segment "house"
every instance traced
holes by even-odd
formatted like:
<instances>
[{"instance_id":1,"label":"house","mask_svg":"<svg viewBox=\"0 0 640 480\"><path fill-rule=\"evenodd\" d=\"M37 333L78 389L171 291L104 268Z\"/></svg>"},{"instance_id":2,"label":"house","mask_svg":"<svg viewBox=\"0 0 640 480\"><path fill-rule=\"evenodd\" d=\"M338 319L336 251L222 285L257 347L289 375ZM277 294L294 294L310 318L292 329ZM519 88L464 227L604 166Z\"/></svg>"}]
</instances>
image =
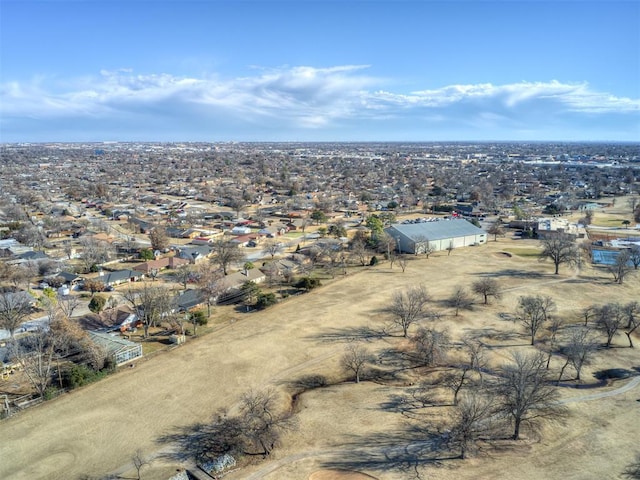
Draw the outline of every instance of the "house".
<instances>
[{"instance_id":1,"label":"house","mask_svg":"<svg viewBox=\"0 0 640 480\"><path fill-rule=\"evenodd\" d=\"M263 282L266 278L265 274L261 270L257 269L244 269L244 270L231 274L225 277L225 282L229 290L239 288L248 281L259 283Z\"/></svg>"},{"instance_id":2,"label":"house","mask_svg":"<svg viewBox=\"0 0 640 480\"><path fill-rule=\"evenodd\" d=\"M174 302L178 311L181 312L186 312L201 306L206 303L205 295L203 291L199 289L189 289L180 292L175 298Z\"/></svg>"},{"instance_id":3,"label":"house","mask_svg":"<svg viewBox=\"0 0 640 480\"><path fill-rule=\"evenodd\" d=\"M140 344L129 341L116 335L113 335L106 333L90 331L89 335L92 341L106 350L111 355L114 357L117 366L127 363L143 356L142 347Z\"/></svg>"},{"instance_id":4,"label":"house","mask_svg":"<svg viewBox=\"0 0 640 480\"><path fill-rule=\"evenodd\" d=\"M179 249L177 255L180 258L186 259L193 263L197 263L207 258L211 254L213 250L210 246L202 245L195 245L193 246L186 246Z\"/></svg>"},{"instance_id":5,"label":"house","mask_svg":"<svg viewBox=\"0 0 640 480\"><path fill-rule=\"evenodd\" d=\"M84 280L81 276L68 272L62 271L51 276L54 277L60 277L64 279L64 283L72 287L79 284Z\"/></svg>"},{"instance_id":6,"label":"house","mask_svg":"<svg viewBox=\"0 0 640 480\"><path fill-rule=\"evenodd\" d=\"M112 272L99 272L99 275L96 279L102 282L107 286L113 286L128 282L140 280L144 277L144 274L141 272L126 269Z\"/></svg>"},{"instance_id":7,"label":"house","mask_svg":"<svg viewBox=\"0 0 640 480\"><path fill-rule=\"evenodd\" d=\"M162 269L169 268L174 269L182 265L186 265L190 263L190 261L186 259L175 256L171 257L163 257L156 260L148 261L141 264L137 265L133 268L136 272L137 271L147 275L155 271L164 270Z\"/></svg>"},{"instance_id":8,"label":"house","mask_svg":"<svg viewBox=\"0 0 640 480\"><path fill-rule=\"evenodd\" d=\"M394 224L384 230L395 240L397 249L400 253L408 253L417 254L422 253L427 245L435 251L439 251L454 248L484 244L487 240L487 233L482 229L463 219L450 219L444 220L406 224Z\"/></svg>"}]
</instances>

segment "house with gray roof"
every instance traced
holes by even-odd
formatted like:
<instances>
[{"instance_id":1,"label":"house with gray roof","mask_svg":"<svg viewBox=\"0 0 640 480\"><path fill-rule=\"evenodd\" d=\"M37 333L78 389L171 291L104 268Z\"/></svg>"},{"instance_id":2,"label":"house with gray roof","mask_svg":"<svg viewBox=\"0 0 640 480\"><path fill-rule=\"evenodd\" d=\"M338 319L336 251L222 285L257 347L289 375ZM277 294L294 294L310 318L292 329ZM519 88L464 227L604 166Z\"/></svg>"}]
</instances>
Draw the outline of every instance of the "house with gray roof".
<instances>
[{"instance_id":1,"label":"house with gray roof","mask_svg":"<svg viewBox=\"0 0 640 480\"><path fill-rule=\"evenodd\" d=\"M445 219L447 220L428 221L416 223L394 224L384 230L395 240L398 252L416 254L423 253L427 245L435 251L469 246L473 246L486 243L488 234L482 229L463 219Z\"/></svg>"}]
</instances>

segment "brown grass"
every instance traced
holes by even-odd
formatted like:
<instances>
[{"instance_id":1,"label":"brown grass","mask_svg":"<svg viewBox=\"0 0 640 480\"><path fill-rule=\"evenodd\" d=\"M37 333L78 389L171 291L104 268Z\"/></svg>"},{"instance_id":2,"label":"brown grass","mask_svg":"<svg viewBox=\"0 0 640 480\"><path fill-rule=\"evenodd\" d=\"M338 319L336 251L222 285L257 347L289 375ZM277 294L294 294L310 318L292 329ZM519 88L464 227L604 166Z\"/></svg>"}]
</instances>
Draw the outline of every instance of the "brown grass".
<instances>
[{"instance_id":1,"label":"brown grass","mask_svg":"<svg viewBox=\"0 0 640 480\"><path fill-rule=\"evenodd\" d=\"M385 323L381 311L396 290L423 282L436 301L446 299L456 285L468 286L475 280L487 275L496 278L505 292L501 300L455 317L446 308L441 323L456 339L465 334L477 334L493 346L490 361L494 367L505 361L510 351L531 349L520 327L499 314L513 312L520 294L543 294L555 297L559 313L568 321L580 321L579 310L589 303L636 300L640 291L640 274L634 274L622 285L616 285L602 272L587 265L580 273L562 266L559 275L553 275L553 266L529 257L494 255L514 249L535 249L538 241L501 239L484 246L433 254L430 259L411 260L405 274L384 264L334 281L316 291L290 299L261 313L232 314L225 310L224 321L214 323L213 332L122 371L105 380L42 405L0 423L0 479L78 478L81 474L100 475L113 471L131 476L130 458L137 448L150 457L166 447L156 441L178 427L209 419L221 407L234 405L244 390L269 386L291 393L290 382L310 373L340 379L339 360L346 342L366 333L365 328L377 330ZM640 423L637 389L619 396L571 405L572 414L564 425L547 425L541 437L528 436L528 440L499 448L487 446L482 454L466 461L449 460L419 467L423 478L464 480L474 478L562 479L615 478L637 450L636 430ZM336 464L355 457L353 449L404 435L414 421L385 406L394 395L405 393L405 384L417 379L409 374L396 383L343 383L301 394L297 407L298 426L268 460L233 472L224 478L277 480L320 479ZM616 348L598 353L595 363L582 373L586 380L599 368L640 366L640 350L624 348L626 341L621 333L614 342ZM414 478L414 472L382 465L361 466L354 462L350 469L382 480ZM368 349L377 354L404 345L402 337L366 337ZM422 423L436 426L448 413L447 407L436 407L423 416ZM156 457L147 473L176 467ZM581 395L581 391L562 389L563 397Z\"/></svg>"}]
</instances>

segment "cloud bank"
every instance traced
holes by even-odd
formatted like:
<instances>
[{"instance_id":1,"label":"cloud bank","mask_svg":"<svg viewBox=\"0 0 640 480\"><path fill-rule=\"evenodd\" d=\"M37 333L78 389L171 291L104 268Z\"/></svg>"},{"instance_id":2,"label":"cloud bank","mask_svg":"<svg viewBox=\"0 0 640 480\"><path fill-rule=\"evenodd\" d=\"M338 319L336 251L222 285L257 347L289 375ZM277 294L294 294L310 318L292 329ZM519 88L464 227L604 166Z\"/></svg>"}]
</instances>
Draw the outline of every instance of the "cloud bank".
<instances>
[{"instance_id":1,"label":"cloud bank","mask_svg":"<svg viewBox=\"0 0 640 480\"><path fill-rule=\"evenodd\" d=\"M280 139L286 139L288 131L296 138L322 138L328 140L337 133L359 135L371 130L381 140L406 135L419 135L423 130L455 132L454 125L465 136L475 129L485 129L484 135L499 131L501 136L527 131L541 133L550 125L572 131L584 122L591 130L599 127L627 125L627 131L638 130L640 123L640 100L595 90L586 82L568 83L555 80L497 85L491 84L453 85L407 92L394 91L395 81L370 76L366 65L345 65L326 68L301 66L254 70L255 75L235 78L223 78L213 75L196 78L175 76L167 73L137 74L131 70L105 71L82 79L36 78L29 83L9 82L0 85L0 112L5 141L17 141L26 129L55 132L54 125L63 126L65 133L77 129L96 135L101 131L118 133L117 124L129 132L138 131L141 136L154 132L163 138L146 138L150 140L174 139L188 130L193 138L211 139L217 133L234 137L271 136L277 130Z\"/></svg>"}]
</instances>

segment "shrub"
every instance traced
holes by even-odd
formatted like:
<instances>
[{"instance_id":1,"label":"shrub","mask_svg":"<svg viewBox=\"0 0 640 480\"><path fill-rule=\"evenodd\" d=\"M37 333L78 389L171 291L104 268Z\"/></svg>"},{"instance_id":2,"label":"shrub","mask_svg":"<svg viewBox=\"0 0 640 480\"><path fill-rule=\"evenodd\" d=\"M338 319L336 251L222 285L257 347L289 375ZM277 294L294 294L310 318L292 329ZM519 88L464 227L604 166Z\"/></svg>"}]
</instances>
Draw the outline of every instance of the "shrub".
<instances>
[{"instance_id":1,"label":"shrub","mask_svg":"<svg viewBox=\"0 0 640 480\"><path fill-rule=\"evenodd\" d=\"M191 319L191 321L196 323L199 326L203 326L208 324L208 318L204 311L200 310L196 310L196 311L190 313Z\"/></svg>"},{"instance_id":2,"label":"shrub","mask_svg":"<svg viewBox=\"0 0 640 480\"><path fill-rule=\"evenodd\" d=\"M74 364L72 368L63 373L63 384L69 388L74 389L93 382L105 377L109 372L108 370L104 369L100 371L95 371L85 365L80 365Z\"/></svg>"},{"instance_id":3,"label":"shrub","mask_svg":"<svg viewBox=\"0 0 640 480\"><path fill-rule=\"evenodd\" d=\"M378 264L379 262L378 258L376 256L372 256L372 257L369 263L370 266L374 266Z\"/></svg>"},{"instance_id":4,"label":"shrub","mask_svg":"<svg viewBox=\"0 0 640 480\"><path fill-rule=\"evenodd\" d=\"M60 390L54 386L50 386L45 389L43 396L44 401L50 400L56 397L60 394Z\"/></svg>"},{"instance_id":5,"label":"shrub","mask_svg":"<svg viewBox=\"0 0 640 480\"><path fill-rule=\"evenodd\" d=\"M322 285L319 279L311 277L303 277L296 283L296 287L299 288L309 291Z\"/></svg>"},{"instance_id":6,"label":"shrub","mask_svg":"<svg viewBox=\"0 0 640 480\"><path fill-rule=\"evenodd\" d=\"M99 313L103 310L105 306L107 301L105 297L100 295L96 295L91 298L91 300L88 306L89 310L94 313Z\"/></svg>"},{"instance_id":7,"label":"shrub","mask_svg":"<svg viewBox=\"0 0 640 480\"><path fill-rule=\"evenodd\" d=\"M273 305L277 303L276 297L274 293L260 293L257 298L256 307L259 309L263 309Z\"/></svg>"},{"instance_id":8,"label":"shrub","mask_svg":"<svg viewBox=\"0 0 640 480\"><path fill-rule=\"evenodd\" d=\"M154 260L155 256L154 255L154 251L149 248L145 248L147 249L142 249L140 252L140 258L145 261L150 260Z\"/></svg>"}]
</instances>

